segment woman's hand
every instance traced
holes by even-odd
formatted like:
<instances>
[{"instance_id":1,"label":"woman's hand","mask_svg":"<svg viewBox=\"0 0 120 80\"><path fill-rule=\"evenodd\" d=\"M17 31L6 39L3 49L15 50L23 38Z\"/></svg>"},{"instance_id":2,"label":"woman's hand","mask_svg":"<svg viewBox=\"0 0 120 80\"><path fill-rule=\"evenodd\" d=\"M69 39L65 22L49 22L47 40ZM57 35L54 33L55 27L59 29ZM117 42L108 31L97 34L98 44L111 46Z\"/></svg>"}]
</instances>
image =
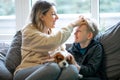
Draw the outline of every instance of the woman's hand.
<instances>
[{"instance_id":1,"label":"woman's hand","mask_svg":"<svg viewBox=\"0 0 120 80\"><path fill-rule=\"evenodd\" d=\"M70 25L74 27L79 26L80 26L81 22L84 20L84 16L80 15L82 16L79 16L79 18L70 24Z\"/></svg>"}]
</instances>

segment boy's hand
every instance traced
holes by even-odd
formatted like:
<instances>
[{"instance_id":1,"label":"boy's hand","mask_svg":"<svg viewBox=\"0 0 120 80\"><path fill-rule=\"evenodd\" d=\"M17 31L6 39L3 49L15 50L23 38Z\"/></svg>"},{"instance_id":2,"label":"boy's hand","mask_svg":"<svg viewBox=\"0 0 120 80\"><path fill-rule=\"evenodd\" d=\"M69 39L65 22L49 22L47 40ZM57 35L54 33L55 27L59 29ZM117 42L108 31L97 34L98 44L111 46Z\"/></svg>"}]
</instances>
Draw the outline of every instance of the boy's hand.
<instances>
[{"instance_id":1,"label":"boy's hand","mask_svg":"<svg viewBox=\"0 0 120 80\"><path fill-rule=\"evenodd\" d=\"M68 53L67 57L66 57L70 63L71 64L72 64L76 66L79 71L81 67L79 66L75 60L74 56L72 54Z\"/></svg>"},{"instance_id":2,"label":"boy's hand","mask_svg":"<svg viewBox=\"0 0 120 80\"><path fill-rule=\"evenodd\" d=\"M68 53L66 57L67 59L70 63L71 64L75 64L76 62L73 55L69 53Z\"/></svg>"}]
</instances>

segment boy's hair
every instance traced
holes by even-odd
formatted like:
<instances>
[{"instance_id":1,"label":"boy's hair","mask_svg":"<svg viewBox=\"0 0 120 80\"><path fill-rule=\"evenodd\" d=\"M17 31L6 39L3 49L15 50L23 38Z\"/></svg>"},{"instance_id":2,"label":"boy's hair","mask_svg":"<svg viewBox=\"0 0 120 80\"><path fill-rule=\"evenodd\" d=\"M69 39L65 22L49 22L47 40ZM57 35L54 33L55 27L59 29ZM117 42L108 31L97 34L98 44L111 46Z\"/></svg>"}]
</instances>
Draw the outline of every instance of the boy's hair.
<instances>
[{"instance_id":1,"label":"boy's hair","mask_svg":"<svg viewBox=\"0 0 120 80\"><path fill-rule=\"evenodd\" d=\"M88 27L88 31L93 33L93 38L97 37L96 36L99 32L97 24L98 23L94 22L96 21L88 18L82 18L82 21L80 23L80 27L82 25L86 25Z\"/></svg>"}]
</instances>

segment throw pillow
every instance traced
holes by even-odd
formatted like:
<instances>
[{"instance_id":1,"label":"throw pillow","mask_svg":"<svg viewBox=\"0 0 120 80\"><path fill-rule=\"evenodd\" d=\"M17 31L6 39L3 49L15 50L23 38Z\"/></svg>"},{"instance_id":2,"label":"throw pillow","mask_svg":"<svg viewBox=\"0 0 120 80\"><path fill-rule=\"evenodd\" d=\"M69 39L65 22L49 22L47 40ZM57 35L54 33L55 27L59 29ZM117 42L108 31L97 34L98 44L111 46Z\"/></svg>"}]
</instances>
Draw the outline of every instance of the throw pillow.
<instances>
[{"instance_id":1,"label":"throw pillow","mask_svg":"<svg viewBox=\"0 0 120 80\"><path fill-rule=\"evenodd\" d=\"M120 78L120 22L118 23L107 30L105 32L100 38L100 41L103 45L105 51L106 59L106 70L108 78L111 79L115 80L116 78Z\"/></svg>"},{"instance_id":2,"label":"throw pillow","mask_svg":"<svg viewBox=\"0 0 120 80\"><path fill-rule=\"evenodd\" d=\"M18 31L15 35L11 44L9 48L7 53L5 62L6 66L11 73L13 74L17 66L20 64L21 60L21 48L22 38L21 31Z\"/></svg>"},{"instance_id":3,"label":"throw pillow","mask_svg":"<svg viewBox=\"0 0 120 80\"><path fill-rule=\"evenodd\" d=\"M12 74L9 72L4 63L5 57L8 50L9 45L7 43L1 42L0 45L0 80L12 80Z\"/></svg>"}]
</instances>

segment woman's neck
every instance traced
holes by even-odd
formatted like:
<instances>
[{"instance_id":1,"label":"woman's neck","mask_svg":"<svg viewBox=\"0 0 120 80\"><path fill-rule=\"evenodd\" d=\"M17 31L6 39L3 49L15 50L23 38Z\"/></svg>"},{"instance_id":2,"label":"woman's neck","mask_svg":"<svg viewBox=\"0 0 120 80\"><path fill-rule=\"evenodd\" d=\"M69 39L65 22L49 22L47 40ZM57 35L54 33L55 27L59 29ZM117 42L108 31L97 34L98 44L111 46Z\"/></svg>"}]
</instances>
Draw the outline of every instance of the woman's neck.
<instances>
[{"instance_id":1,"label":"woman's neck","mask_svg":"<svg viewBox=\"0 0 120 80\"><path fill-rule=\"evenodd\" d=\"M45 27L44 28L43 33L49 34L49 28Z\"/></svg>"}]
</instances>

